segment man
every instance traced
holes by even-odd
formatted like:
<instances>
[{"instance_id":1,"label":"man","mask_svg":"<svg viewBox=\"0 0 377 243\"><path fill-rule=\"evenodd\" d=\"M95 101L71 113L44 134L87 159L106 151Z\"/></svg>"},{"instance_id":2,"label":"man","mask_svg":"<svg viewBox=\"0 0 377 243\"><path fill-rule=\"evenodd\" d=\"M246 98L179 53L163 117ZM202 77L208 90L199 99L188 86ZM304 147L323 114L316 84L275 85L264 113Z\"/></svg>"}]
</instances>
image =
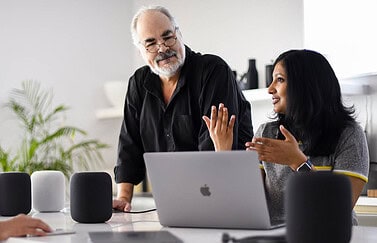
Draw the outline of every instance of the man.
<instances>
[{"instance_id":1,"label":"man","mask_svg":"<svg viewBox=\"0 0 377 243\"><path fill-rule=\"evenodd\" d=\"M213 55L203 55L196 53L184 45L179 27L166 8L160 7L144 7L139 10L134 17L131 24L131 30L133 39L147 65L137 70L130 79L125 103L124 116L119 139L118 160L114 170L115 174L115 180L118 184L118 192L117 199L113 201L113 207L119 210L129 211L133 192L133 187L144 179L146 170L143 156L143 152L162 151L188 151L215 150L205 123L202 119L203 114L209 116L213 105L220 104L227 107L229 114L237 115L237 119L234 123L233 137L234 135L233 149L245 149L245 142L250 141L253 136L250 105L245 99L238 87L231 69L221 58Z\"/></svg>"}]
</instances>

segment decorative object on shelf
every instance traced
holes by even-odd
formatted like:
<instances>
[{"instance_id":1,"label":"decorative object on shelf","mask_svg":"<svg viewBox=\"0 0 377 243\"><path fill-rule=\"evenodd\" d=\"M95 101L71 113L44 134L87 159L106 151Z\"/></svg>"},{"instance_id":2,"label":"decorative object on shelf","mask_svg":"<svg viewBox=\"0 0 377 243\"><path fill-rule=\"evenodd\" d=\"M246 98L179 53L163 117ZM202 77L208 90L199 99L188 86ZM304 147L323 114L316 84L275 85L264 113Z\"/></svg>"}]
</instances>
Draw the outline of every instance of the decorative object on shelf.
<instances>
[{"instance_id":1,"label":"decorative object on shelf","mask_svg":"<svg viewBox=\"0 0 377 243\"><path fill-rule=\"evenodd\" d=\"M368 189L367 191L367 195L368 197L372 197L377 198L377 189Z\"/></svg>"},{"instance_id":2,"label":"decorative object on shelf","mask_svg":"<svg viewBox=\"0 0 377 243\"><path fill-rule=\"evenodd\" d=\"M246 77L247 82L246 83L246 89L257 89L258 87L258 73L256 67L256 60L254 59L249 59L248 64L249 62L249 65Z\"/></svg>"},{"instance_id":3,"label":"decorative object on shelf","mask_svg":"<svg viewBox=\"0 0 377 243\"><path fill-rule=\"evenodd\" d=\"M104 84L104 89L106 97L110 103L112 107L122 107L124 106L125 98L127 90L127 83L124 81L106 81Z\"/></svg>"},{"instance_id":4,"label":"decorative object on shelf","mask_svg":"<svg viewBox=\"0 0 377 243\"><path fill-rule=\"evenodd\" d=\"M354 207L355 212L358 214L373 214L377 215L377 197L373 197L367 196L369 197L364 196L360 196L357 201L355 206Z\"/></svg>"},{"instance_id":5,"label":"decorative object on shelf","mask_svg":"<svg viewBox=\"0 0 377 243\"><path fill-rule=\"evenodd\" d=\"M237 80L237 71L236 70L232 70L232 72L236 80Z\"/></svg>"},{"instance_id":6,"label":"decorative object on shelf","mask_svg":"<svg viewBox=\"0 0 377 243\"><path fill-rule=\"evenodd\" d=\"M62 104L52 108L52 92L41 91L39 82L29 81L24 81L21 89L14 89L11 94L10 98L6 105L16 116L24 132L19 148L15 151L9 151L0 146L0 171L20 171L30 174L35 171L44 170L57 170L62 172L68 180L74 169L88 169L90 164L102 162L103 160L100 150L109 146L95 139L84 139L86 135L85 131L76 127L64 125L64 118L63 114L68 108Z\"/></svg>"},{"instance_id":7,"label":"decorative object on shelf","mask_svg":"<svg viewBox=\"0 0 377 243\"><path fill-rule=\"evenodd\" d=\"M239 80L237 80L237 76L236 76L236 80L241 90L258 89L258 73L256 67L256 60L254 59L249 59L248 63L249 63L248 71L242 75L241 76ZM237 72L233 71L235 74L236 75L236 73Z\"/></svg>"},{"instance_id":8,"label":"decorative object on shelf","mask_svg":"<svg viewBox=\"0 0 377 243\"><path fill-rule=\"evenodd\" d=\"M269 87L273 80L272 73L273 75L273 65L271 64L269 64L265 66L265 75L266 87Z\"/></svg>"},{"instance_id":9,"label":"decorative object on shelf","mask_svg":"<svg viewBox=\"0 0 377 243\"><path fill-rule=\"evenodd\" d=\"M105 172L79 172L72 175L70 182L70 211L72 219L80 223L102 223L110 219L112 215L112 183L110 175Z\"/></svg>"},{"instance_id":10,"label":"decorative object on shelf","mask_svg":"<svg viewBox=\"0 0 377 243\"><path fill-rule=\"evenodd\" d=\"M369 166L368 181L364 187L362 192L361 195L365 195L369 197L376 197L376 201L377 199L377 162L371 160ZM376 205L376 212L377 210L377 203Z\"/></svg>"},{"instance_id":11,"label":"decorative object on shelf","mask_svg":"<svg viewBox=\"0 0 377 243\"><path fill-rule=\"evenodd\" d=\"M65 200L65 186L64 175L61 171L47 170L42 171L37 171L33 172L31 176L32 194L32 208L37 211L42 212L56 212L60 211L64 208Z\"/></svg>"},{"instance_id":12,"label":"decorative object on shelf","mask_svg":"<svg viewBox=\"0 0 377 243\"><path fill-rule=\"evenodd\" d=\"M106 97L110 103L111 107L107 108L103 108L96 111L96 117L100 119L117 118L122 117L123 113L123 109L125 101L125 98L127 90L127 82L123 81L106 81L104 84L104 92L106 96Z\"/></svg>"},{"instance_id":13,"label":"decorative object on shelf","mask_svg":"<svg viewBox=\"0 0 377 243\"><path fill-rule=\"evenodd\" d=\"M240 78L241 79L237 79L237 75L236 77L236 81L238 85L241 90L245 90L246 88L246 74L248 73L243 74Z\"/></svg>"},{"instance_id":14,"label":"decorative object on shelf","mask_svg":"<svg viewBox=\"0 0 377 243\"><path fill-rule=\"evenodd\" d=\"M29 174L21 172L6 172L4 173L0 173L0 216L15 216L19 214L28 214L31 210L31 182Z\"/></svg>"}]
</instances>

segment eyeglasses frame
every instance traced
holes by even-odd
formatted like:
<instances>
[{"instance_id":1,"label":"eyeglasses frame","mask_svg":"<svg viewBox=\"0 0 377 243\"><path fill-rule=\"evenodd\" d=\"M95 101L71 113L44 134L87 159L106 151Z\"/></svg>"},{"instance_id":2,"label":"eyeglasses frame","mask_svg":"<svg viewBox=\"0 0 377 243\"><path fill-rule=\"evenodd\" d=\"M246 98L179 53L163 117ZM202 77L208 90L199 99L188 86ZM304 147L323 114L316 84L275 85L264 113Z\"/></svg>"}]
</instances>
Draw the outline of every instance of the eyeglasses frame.
<instances>
[{"instance_id":1,"label":"eyeglasses frame","mask_svg":"<svg viewBox=\"0 0 377 243\"><path fill-rule=\"evenodd\" d=\"M148 47L144 46L146 45L140 42L138 43L141 44L143 46L148 53L157 53L163 44L166 47L170 48L171 47L175 45L177 41L178 36L177 38L176 32L178 28L179 27L175 27L174 30L173 35L171 36L167 36L164 38L170 38L174 39L174 43L170 45L166 45L166 39L165 41L161 43L156 43L152 45L156 45L156 47L159 47L155 50L157 51L151 52Z\"/></svg>"}]
</instances>

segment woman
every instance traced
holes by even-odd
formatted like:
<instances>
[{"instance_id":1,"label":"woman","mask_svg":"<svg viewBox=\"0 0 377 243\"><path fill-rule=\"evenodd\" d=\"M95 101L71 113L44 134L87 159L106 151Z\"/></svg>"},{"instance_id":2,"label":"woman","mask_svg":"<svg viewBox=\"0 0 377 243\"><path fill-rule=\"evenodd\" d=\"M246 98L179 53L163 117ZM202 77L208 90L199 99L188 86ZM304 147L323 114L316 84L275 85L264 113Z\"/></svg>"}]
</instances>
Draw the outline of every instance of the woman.
<instances>
[{"instance_id":1,"label":"woman","mask_svg":"<svg viewBox=\"0 0 377 243\"><path fill-rule=\"evenodd\" d=\"M267 196L270 205L271 215L276 220L284 219L284 188L289 175L298 171L329 170L346 175L350 179L352 190L352 205L354 206L366 182L369 169L369 156L367 144L363 130L355 120L353 107L345 107L342 102L340 86L337 77L327 60L319 53L308 50L290 50L280 55L274 63L273 80L267 91L272 95L273 110L275 114L275 120L261 125L255 135L252 141L246 143L247 150L256 150L263 167ZM220 103L218 114L215 107L212 108L211 119L203 116L217 150L226 150L230 149L234 116L228 121L228 115L226 107ZM356 216L353 211L353 224L357 224Z\"/></svg>"}]
</instances>

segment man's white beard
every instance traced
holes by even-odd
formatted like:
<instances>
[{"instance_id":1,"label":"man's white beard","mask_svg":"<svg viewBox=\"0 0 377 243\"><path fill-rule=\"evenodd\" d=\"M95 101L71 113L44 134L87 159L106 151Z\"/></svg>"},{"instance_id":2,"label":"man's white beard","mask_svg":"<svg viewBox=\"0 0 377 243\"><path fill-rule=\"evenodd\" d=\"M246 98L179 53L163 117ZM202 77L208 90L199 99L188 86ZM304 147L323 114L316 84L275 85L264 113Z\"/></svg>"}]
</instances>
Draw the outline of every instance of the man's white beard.
<instances>
[{"instance_id":1,"label":"man's white beard","mask_svg":"<svg viewBox=\"0 0 377 243\"><path fill-rule=\"evenodd\" d=\"M150 67L153 73L158 74L156 75L166 77L170 77L174 76L181 67L183 64L183 62L178 59L178 62L174 63L175 64L170 64L165 67L159 68L161 67L155 66L157 67Z\"/></svg>"},{"instance_id":2,"label":"man's white beard","mask_svg":"<svg viewBox=\"0 0 377 243\"><path fill-rule=\"evenodd\" d=\"M161 53L155 58L154 62L154 66L153 68L150 64L150 67L153 73L157 74L159 76L167 77L171 77L175 75L183 65L184 63L184 56L186 55L179 55L176 51L170 50L166 51L168 52L162 53ZM171 57L174 56L178 59L176 63L169 63L160 68L158 65L158 61L162 60L168 57Z\"/></svg>"}]
</instances>

